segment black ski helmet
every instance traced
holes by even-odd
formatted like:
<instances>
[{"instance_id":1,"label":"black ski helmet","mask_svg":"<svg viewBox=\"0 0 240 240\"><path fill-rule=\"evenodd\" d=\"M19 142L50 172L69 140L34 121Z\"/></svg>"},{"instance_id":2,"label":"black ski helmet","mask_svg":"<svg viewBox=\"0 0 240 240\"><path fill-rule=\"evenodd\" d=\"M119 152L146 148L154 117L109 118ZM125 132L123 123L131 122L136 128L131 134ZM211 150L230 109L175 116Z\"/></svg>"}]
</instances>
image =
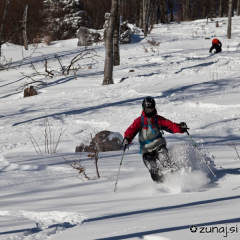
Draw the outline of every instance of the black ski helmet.
<instances>
[{"instance_id":1,"label":"black ski helmet","mask_svg":"<svg viewBox=\"0 0 240 240\"><path fill-rule=\"evenodd\" d=\"M144 99L142 103L143 110L145 111L145 109L150 108L156 109L155 108L155 100L153 98L149 97L148 97Z\"/></svg>"},{"instance_id":2,"label":"black ski helmet","mask_svg":"<svg viewBox=\"0 0 240 240\"><path fill-rule=\"evenodd\" d=\"M156 106L155 101L153 98L149 97L148 97L144 99L142 103L142 107L144 112L146 116L150 118L151 117L155 115L156 113L155 104Z\"/></svg>"}]
</instances>

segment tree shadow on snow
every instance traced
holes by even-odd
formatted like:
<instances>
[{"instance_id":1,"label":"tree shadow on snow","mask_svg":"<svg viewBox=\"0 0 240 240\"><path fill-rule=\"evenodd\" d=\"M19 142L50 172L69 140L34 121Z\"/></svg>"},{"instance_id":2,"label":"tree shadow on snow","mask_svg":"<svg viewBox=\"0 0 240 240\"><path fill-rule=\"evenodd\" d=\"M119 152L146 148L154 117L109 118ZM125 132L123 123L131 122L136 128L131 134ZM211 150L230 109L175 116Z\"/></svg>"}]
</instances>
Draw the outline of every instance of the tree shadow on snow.
<instances>
[{"instance_id":1,"label":"tree shadow on snow","mask_svg":"<svg viewBox=\"0 0 240 240\"><path fill-rule=\"evenodd\" d=\"M60 115L71 115L82 114L86 112L102 109L100 108L106 108L115 106L119 106L131 103L136 103L134 102L139 101L139 105L141 105L144 98L145 97L137 97L139 98L135 98L127 100L115 102L109 103L104 103L100 105L96 106L79 109L72 110L68 111L65 111L53 114L49 114L35 118L13 124L13 126L16 126L25 123L37 120L46 118L47 117L51 117L60 118ZM29 111L28 109L27 113L35 112L37 111L38 112L40 110L33 110ZM26 113L23 109L22 112L21 110L22 114ZM8 115L8 117L11 117L11 115ZM15 115L14 113L13 115ZM6 115L5 117L7 117Z\"/></svg>"},{"instance_id":2,"label":"tree shadow on snow","mask_svg":"<svg viewBox=\"0 0 240 240\"><path fill-rule=\"evenodd\" d=\"M140 239L144 239L144 236L154 234L158 234L168 232L170 232L182 230L187 230L191 235L190 226L188 225L183 225L181 226L171 227L167 228L159 229L148 231L135 233L122 235L118 236L113 236L105 238L98 238L95 240L118 240L134 238L138 237ZM194 223L192 224L196 224L197 227L202 226L206 227L207 226L214 226L222 224L240 223L240 218L231 218L233 219L228 219L216 221L201 223ZM195 232L194 234L196 234ZM195 237L195 235L193 236ZM193 238L195 239L197 238Z\"/></svg>"},{"instance_id":3,"label":"tree shadow on snow","mask_svg":"<svg viewBox=\"0 0 240 240\"><path fill-rule=\"evenodd\" d=\"M227 201L238 199L240 199L240 195L235 195L237 196L232 196L228 197L205 200L195 202L191 202L183 204L157 208L140 210L136 211L122 213L109 215L95 218L90 218L86 220L83 221L86 222L94 222L103 220L114 219L122 217L137 215L139 214L154 213L156 214L157 212L170 210L182 208L186 208L188 207L202 205L214 203L218 202Z\"/></svg>"}]
</instances>

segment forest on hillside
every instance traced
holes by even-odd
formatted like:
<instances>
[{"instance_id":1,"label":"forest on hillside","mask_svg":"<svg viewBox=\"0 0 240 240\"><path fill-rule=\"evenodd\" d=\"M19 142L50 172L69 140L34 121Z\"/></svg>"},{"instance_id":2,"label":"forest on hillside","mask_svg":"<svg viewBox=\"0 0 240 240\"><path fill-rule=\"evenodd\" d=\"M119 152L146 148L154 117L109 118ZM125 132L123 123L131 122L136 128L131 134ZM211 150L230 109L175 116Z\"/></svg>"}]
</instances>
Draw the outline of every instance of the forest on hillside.
<instances>
[{"instance_id":1,"label":"forest on hillside","mask_svg":"<svg viewBox=\"0 0 240 240\"><path fill-rule=\"evenodd\" d=\"M19 0L2 0L0 3L0 42L10 42L21 45L23 41L21 32L26 29L27 38L29 44L33 43L34 39L50 35L52 40L59 40L68 39L76 37L76 32L81 26L96 29L102 29L105 21L105 13L110 12L112 0ZM118 0L119 6L119 14L122 20L134 24L138 27L143 28L143 17L147 16L149 29L156 23L168 24L173 22L188 21L205 18L224 17L228 16L229 4L232 4L232 15L240 15L240 0Z\"/></svg>"}]
</instances>

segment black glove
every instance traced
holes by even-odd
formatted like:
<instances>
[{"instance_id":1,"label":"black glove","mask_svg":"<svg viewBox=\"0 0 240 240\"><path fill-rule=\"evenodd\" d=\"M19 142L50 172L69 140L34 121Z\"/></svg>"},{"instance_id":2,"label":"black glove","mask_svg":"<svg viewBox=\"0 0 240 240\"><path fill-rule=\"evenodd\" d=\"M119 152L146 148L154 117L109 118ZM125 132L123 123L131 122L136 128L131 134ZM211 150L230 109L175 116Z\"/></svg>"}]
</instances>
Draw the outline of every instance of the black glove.
<instances>
[{"instance_id":1,"label":"black glove","mask_svg":"<svg viewBox=\"0 0 240 240\"><path fill-rule=\"evenodd\" d=\"M123 140L123 144L126 145L128 145L130 142L130 138L129 137L125 137Z\"/></svg>"},{"instance_id":2,"label":"black glove","mask_svg":"<svg viewBox=\"0 0 240 240\"><path fill-rule=\"evenodd\" d=\"M183 132L188 132L186 131L190 128L188 128L186 123L184 122L182 122L178 125L180 125L180 130Z\"/></svg>"}]
</instances>

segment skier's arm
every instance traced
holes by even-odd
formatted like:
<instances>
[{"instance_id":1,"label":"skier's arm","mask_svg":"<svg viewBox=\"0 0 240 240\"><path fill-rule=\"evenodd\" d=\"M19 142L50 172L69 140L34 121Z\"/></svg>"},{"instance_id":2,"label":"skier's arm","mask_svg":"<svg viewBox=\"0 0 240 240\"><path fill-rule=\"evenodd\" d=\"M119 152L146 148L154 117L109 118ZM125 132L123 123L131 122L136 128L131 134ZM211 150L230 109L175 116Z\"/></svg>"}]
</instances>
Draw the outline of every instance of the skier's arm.
<instances>
[{"instance_id":1,"label":"skier's arm","mask_svg":"<svg viewBox=\"0 0 240 240\"><path fill-rule=\"evenodd\" d=\"M180 124L178 124L169 120L164 118L165 117L158 116L157 118L159 126L161 126L161 129L170 133L183 133L180 128Z\"/></svg>"},{"instance_id":2,"label":"skier's arm","mask_svg":"<svg viewBox=\"0 0 240 240\"><path fill-rule=\"evenodd\" d=\"M125 137L129 138L130 142L131 143L134 138L137 134L141 128L141 117L140 117L136 119L135 119L133 123L128 127L124 134L124 138L127 138Z\"/></svg>"},{"instance_id":3,"label":"skier's arm","mask_svg":"<svg viewBox=\"0 0 240 240\"><path fill-rule=\"evenodd\" d=\"M212 45L209 51L209 53L212 53L213 48L214 50L214 45Z\"/></svg>"}]
</instances>

